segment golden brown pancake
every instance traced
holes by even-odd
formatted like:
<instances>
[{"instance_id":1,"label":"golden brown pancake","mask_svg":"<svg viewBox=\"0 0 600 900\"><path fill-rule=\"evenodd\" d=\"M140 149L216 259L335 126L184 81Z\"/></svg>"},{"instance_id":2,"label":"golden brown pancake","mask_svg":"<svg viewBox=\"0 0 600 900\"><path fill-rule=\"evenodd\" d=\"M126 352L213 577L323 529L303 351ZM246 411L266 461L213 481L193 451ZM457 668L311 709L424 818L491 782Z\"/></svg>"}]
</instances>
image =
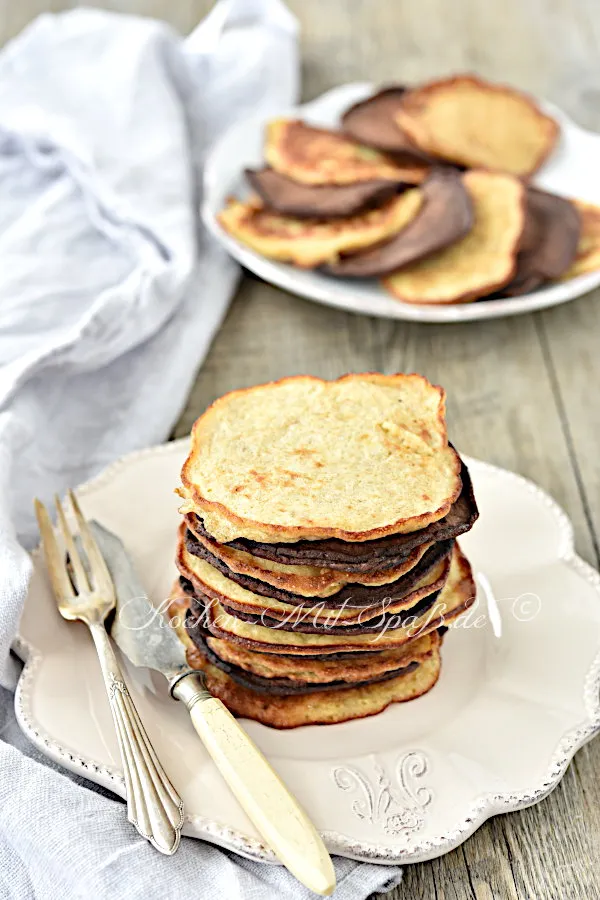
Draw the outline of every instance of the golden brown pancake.
<instances>
[{"instance_id":1,"label":"golden brown pancake","mask_svg":"<svg viewBox=\"0 0 600 900\"><path fill-rule=\"evenodd\" d=\"M221 699L235 715L251 718L273 727L288 728L312 724L330 724L374 714L381 711L392 702L402 702L414 699L433 687L438 678L440 669L439 638L437 633L414 641L412 650L407 648L392 663L402 662L407 666L404 673L376 683L324 690L287 696L280 696L245 687L208 659L206 655L192 642L182 623L187 600L177 583L173 591L170 609L180 623L176 629L186 648L189 666L204 672L209 692ZM337 681L335 668L340 662L331 660L310 661L310 666L320 665L325 676ZM289 672L293 671L294 661L281 656L278 663L286 673L281 677L290 678ZM347 662L342 662L341 674L352 675ZM354 655L369 656L375 661L385 656L381 653ZM249 660L248 651L243 651L247 654L244 660L249 672L253 664ZM362 660L355 665L366 670L367 660ZM253 654L268 662L271 658L265 654ZM208 638L214 654L215 639ZM378 662L372 662L371 672L376 671ZM227 643L221 641L217 646L221 649ZM410 668L410 664L418 661L416 668ZM305 665L309 662L298 660L299 665Z\"/></svg>"},{"instance_id":2,"label":"golden brown pancake","mask_svg":"<svg viewBox=\"0 0 600 900\"><path fill-rule=\"evenodd\" d=\"M215 541L202 529L196 516L190 514L185 517L187 527L213 558L225 564L230 573L261 581L266 584L284 591L307 597L327 598L335 596L347 583L375 586L392 583L396 581L416 566L432 544L424 544L416 548L400 563L392 567L356 573L306 565L288 565L266 559ZM212 558L206 557L210 563Z\"/></svg>"},{"instance_id":3,"label":"golden brown pancake","mask_svg":"<svg viewBox=\"0 0 600 900\"><path fill-rule=\"evenodd\" d=\"M290 613L278 619L273 616L270 609L263 612L256 611L251 612L223 602L217 602L198 591L192 596L190 606L194 624L200 624L203 629L208 616L207 607L213 605L217 611L222 611L246 623L273 629L307 635L317 635L324 634L340 636L344 639L356 635L377 635L386 631L399 628L422 617L434 607L439 595L439 591L427 594L408 608L389 613L382 603L374 616L370 609L362 611L371 616L366 622L361 619L353 620L339 618L338 610L328 610L328 619L319 619L312 611L305 608L296 608Z\"/></svg>"},{"instance_id":4,"label":"golden brown pancake","mask_svg":"<svg viewBox=\"0 0 600 900\"><path fill-rule=\"evenodd\" d=\"M380 277L389 274L456 243L470 232L474 222L473 203L459 173L454 170L440 168L433 171L421 188L423 203L417 214L405 227L389 240L376 246L344 256L336 262L328 264L324 268L327 273L344 277Z\"/></svg>"},{"instance_id":5,"label":"golden brown pancake","mask_svg":"<svg viewBox=\"0 0 600 900\"><path fill-rule=\"evenodd\" d=\"M298 182L265 166L262 170L245 170L246 177L253 189L268 209L286 216L315 219L344 218L381 206L401 189L397 181L378 179L347 185L309 185Z\"/></svg>"},{"instance_id":6,"label":"golden brown pancake","mask_svg":"<svg viewBox=\"0 0 600 900\"><path fill-rule=\"evenodd\" d=\"M252 554L253 558L289 565L321 566L340 572L340 578L347 574L357 582L362 572L385 571L408 560L413 552L427 543L454 539L470 530L478 518L478 510L468 469L461 460L461 492L446 516L422 529L413 532L388 536L363 542L346 542L338 539L304 540L293 543L263 543L242 538L234 540L223 546ZM194 533L212 540L199 517L193 513L185 517Z\"/></svg>"},{"instance_id":7,"label":"golden brown pancake","mask_svg":"<svg viewBox=\"0 0 600 900\"><path fill-rule=\"evenodd\" d=\"M391 622L385 632L371 633L316 634L285 630L247 622L229 613L217 602L212 602L206 607L202 624L213 636L225 639L257 652L315 656L323 654L346 652L393 650L402 647L409 641L429 633L454 620L473 604L476 592L470 565L460 550L456 547L448 578L442 590L432 606L423 614L396 627Z\"/></svg>"},{"instance_id":8,"label":"golden brown pancake","mask_svg":"<svg viewBox=\"0 0 600 900\"><path fill-rule=\"evenodd\" d=\"M522 182L510 175L473 169L463 175L464 184L472 199L475 217L473 228L464 238L447 248L384 278L383 284L398 300L413 304L445 304L469 302L492 293L508 284L515 275L517 255L525 221L525 192Z\"/></svg>"},{"instance_id":9,"label":"golden brown pancake","mask_svg":"<svg viewBox=\"0 0 600 900\"><path fill-rule=\"evenodd\" d=\"M358 144L340 132L315 127L298 120L276 119L267 126L265 149L266 162L276 171L298 182L314 185L345 185L377 179L384 179L403 183L418 184L426 177L428 165L415 160L408 165L403 165L373 149Z\"/></svg>"},{"instance_id":10,"label":"golden brown pancake","mask_svg":"<svg viewBox=\"0 0 600 900\"><path fill-rule=\"evenodd\" d=\"M191 451L182 469L182 514L199 513L206 529L219 543L242 537L260 541L294 542L303 539L339 538L346 541L362 541L417 530L444 517L461 492L460 459L447 440L444 391L417 375L384 375L368 373L348 376L329 382L309 376L298 376L244 390L233 391L216 401L194 424Z\"/></svg>"},{"instance_id":11,"label":"golden brown pancake","mask_svg":"<svg viewBox=\"0 0 600 900\"><path fill-rule=\"evenodd\" d=\"M393 585L363 588L363 594L359 594L359 586L350 585L340 592L339 606L333 606L333 601L319 601L312 597L303 602L288 602L250 590L229 578L205 560L191 554L180 538L176 562L181 575L192 583L195 593L201 598L216 602L235 615L247 614L253 618L266 624L272 620L275 627L304 631L327 630L331 633L356 625L370 630L377 629L382 616L394 615L413 606L421 600L435 594L441 590L448 576L450 557L447 549L444 554L438 554L437 561L419 577L407 575Z\"/></svg>"},{"instance_id":12,"label":"golden brown pancake","mask_svg":"<svg viewBox=\"0 0 600 900\"><path fill-rule=\"evenodd\" d=\"M273 697L306 695L309 701L316 695L323 692L343 691L347 689L372 685L402 676L407 675L418 667L419 663L415 661L409 663L395 670L351 682L340 681L334 682L305 684L284 678L258 676L223 660L211 650L201 638L196 643L198 652L203 654L209 661L230 676L234 682L244 687Z\"/></svg>"},{"instance_id":13,"label":"golden brown pancake","mask_svg":"<svg viewBox=\"0 0 600 900\"><path fill-rule=\"evenodd\" d=\"M473 75L460 75L429 83L404 93L395 120L412 142L423 151L436 157L468 167L479 167L508 172L518 176L529 176L539 169L553 149L558 139L560 131L558 123L550 116L544 113L532 98L510 87L492 84Z\"/></svg>"},{"instance_id":14,"label":"golden brown pancake","mask_svg":"<svg viewBox=\"0 0 600 900\"><path fill-rule=\"evenodd\" d=\"M198 656L196 667L204 672L208 691L217 697L237 716L249 718L279 729L298 727L303 725L332 724L373 715L382 711L393 702L405 702L421 696L434 686L439 676L441 663L439 651L435 650L421 663L410 672L380 682L342 689L325 690L307 694L287 696L275 696L242 686L204 657Z\"/></svg>"},{"instance_id":15,"label":"golden brown pancake","mask_svg":"<svg viewBox=\"0 0 600 900\"><path fill-rule=\"evenodd\" d=\"M574 199L573 203L580 214L581 224L581 232L575 258L573 262L562 276L562 280L571 278L600 269L600 207Z\"/></svg>"},{"instance_id":16,"label":"golden brown pancake","mask_svg":"<svg viewBox=\"0 0 600 900\"><path fill-rule=\"evenodd\" d=\"M206 637L206 644L220 659L248 672L264 678L283 678L306 685L338 682L357 683L404 668L411 662L419 662L440 644L440 637L436 631L409 643L399 650L383 651L379 653L353 654L335 658L323 656L313 659L301 656L292 657L254 652L238 645L213 637ZM189 647L187 653L189 665L193 666L195 647Z\"/></svg>"},{"instance_id":17,"label":"golden brown pancake","mask_svg":"<svg viewBox=\"0 0 600 900\"><path fill-rule=\"evenodd\" d=\"M225 577L248 591L258 594L267 599L275 599L296 607L301 606L310 609L338 609L350 606L359 609L371 608L392 598L396 602L409 594L417 585L421 585L438 567L440 562L449 558L453 545L453 541L437 542L429 547L417 564L392 582L365 585L352 581L350 577L347 583L341 585L336 593L323 597L298 594L245 574L232 571L224 562L213 555L202 545L192 533L181 528L178 557L185 569L188 563L187 556L191 555L206 562Z\"/></svg>"},{"instance_id":18,"label":"golden brown pancake","mask_svg":"<svg viewBox=\"0 0 600 900\"><path fill-rule=\"evenodd\" d=\"M285 216L270 210L256 197L244 202L232 199L218 217L219 222L229 234L263 256L285 262L290 262L301 268L312 268L337 259L340 254L370 246L388 238L403 228L417 213L423 200L418 189L412 189L394 197L377 209L372 209L344 219L302 219Z\"/></svg>"}]
</instances>

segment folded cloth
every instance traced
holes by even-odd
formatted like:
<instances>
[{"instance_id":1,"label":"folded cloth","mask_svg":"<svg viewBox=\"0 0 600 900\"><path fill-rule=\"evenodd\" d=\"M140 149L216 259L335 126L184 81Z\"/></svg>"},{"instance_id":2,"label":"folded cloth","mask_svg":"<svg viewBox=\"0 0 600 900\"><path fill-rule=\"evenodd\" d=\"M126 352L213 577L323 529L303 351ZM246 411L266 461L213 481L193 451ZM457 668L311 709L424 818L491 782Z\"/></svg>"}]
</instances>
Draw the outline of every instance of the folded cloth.
<instances>
[{"instance_id":1,"label":"folded cloth","mask_svg":"<svg viewBox=\"0 0 600 900\"><path fill-rule=\"evenodd\" d=\"M119 455L167 437L236 286L237 268L198 226L199 177L204 156L217 135L241 114L278 109L295 100L298 78L296 23L279 0L222 0L185 42L159 22L87 10L40 18L0 53L0 508L0 679L7 689L11 685L10 645L15 634L31 568L26 547L35 537L30 507L34 493L43 499L94 474ZM11 690L0 689L0 897L25 899L205 897L276 898L309 896L285 870L244 860L208 844L186 838L174 859L160 856L127 824L122 801L51 763L23 736L15 722ZM397 883L400 870L337 859L338 900L363 897Z\"/></svg>"}]
</instances>

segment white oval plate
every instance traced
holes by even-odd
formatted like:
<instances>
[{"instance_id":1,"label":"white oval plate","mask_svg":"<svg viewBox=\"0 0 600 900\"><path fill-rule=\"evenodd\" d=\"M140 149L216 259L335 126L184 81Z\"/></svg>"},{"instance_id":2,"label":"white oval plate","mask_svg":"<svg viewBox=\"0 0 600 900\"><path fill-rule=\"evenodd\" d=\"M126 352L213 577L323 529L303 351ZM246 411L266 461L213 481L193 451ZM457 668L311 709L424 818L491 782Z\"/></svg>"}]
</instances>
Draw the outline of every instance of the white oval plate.
<instances>
[{"instance_id":1,"label":"white oval plate","mask_svg":"<svg viewBox=\"0 0 600 900\"><path fill-rule=\"evenodd\" d=\"M235 240L222 229L216 218L230 196L244 196L249 192L243 175L244 168L264 166L263 139L266 118L254 116L241 121L228 130L213 148L206 162L204 180L203 220L209 230L234 258L264 280L306 298L355 313L422 322L458 322L509 316L557 305L580 296L600 285L600 271L583 275L566 282L553 285L519 297L452 305L422 306L403 303L394 299L374 280L333 278L315 270L303 270L267 259ZM557 194L600 204L600 172L596 163L600 152L600 135L583 130L554 106L544 102L543 107L560 121L562 128L560 144L534 180L534 184ZM373 85L362 83L339 86L304 106L280 111L280 115L301 118L316 125L336 127L342 114L349 106L373 92Z\"/></svg>"},{"instance_id":2,"label":"white oval plate","mask_svg":"<svg viewBox=\"0 0 600 900\"><path fill-rule=\"evenodd\" d=\"M571 528L566 517L542 491L524 479L481 462L469 461L482 517L462 543L473 564L480 590L476 606L444 639L442 678L428 695L406 704L394 704L377 716L333 726L316 726L280 731L246 720L245 726L309 812L333 853L387 863L420 861L445 853L460 844L488 817L537 802L557 785L575 751L600 729L600 577L574 554ZM20 629L18 651L27 661L16 695L16 716L31 740L57 762L124 796L124 786L113 728L93 646L84 625L64 622L57 612L40 558L34 553L34 574ZM178 514L173 492L187 448L187 440L129 456L80 490L83 510L123 538L151 599L158 605L166 596L176 573L173 561ZM185 833L211 841L258 860L275 862L228 791L192 729L186 710L169 698L163 679L125 664L126 676L155 747L186 805Z\"/></svg>"}]
</instances>

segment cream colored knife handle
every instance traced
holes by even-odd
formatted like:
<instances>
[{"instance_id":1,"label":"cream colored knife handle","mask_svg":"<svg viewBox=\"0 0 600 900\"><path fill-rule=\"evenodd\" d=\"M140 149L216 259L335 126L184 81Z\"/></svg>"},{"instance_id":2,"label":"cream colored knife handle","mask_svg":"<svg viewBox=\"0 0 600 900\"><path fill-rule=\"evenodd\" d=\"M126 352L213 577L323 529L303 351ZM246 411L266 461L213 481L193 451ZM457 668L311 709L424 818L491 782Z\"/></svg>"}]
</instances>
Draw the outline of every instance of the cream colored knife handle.
<instances>
[{"instance_id":1,"label":"cream colored knife handle","mask_svg":"<svg viewBox=\"0 0 600 900\"><path fill-rule=\"evenodd\" d=\"M128 819L140 833L158 850L167 855L175 853L179 845L183 819L183 803L162 767L151 744L129 692L103 623L91 623L89 627L94 640L106 686L120 750L126 787Z\"/></svg>"},{"instance_id":2,"label":"cream colored knife handle","mask_svg":"<svg viewBox=\"0 0 600 900\"><path fill-rule=\"evenodd\" d=\"M201 677L194 674L185 677L174 686L173 695L187 705L194 727L231 790L263 839L296 878L315 893L330 895L335 887L335 874L330 856L311 821L257 747L220 700L211 696L204 688Z\"/></svg>"}]
</instances>

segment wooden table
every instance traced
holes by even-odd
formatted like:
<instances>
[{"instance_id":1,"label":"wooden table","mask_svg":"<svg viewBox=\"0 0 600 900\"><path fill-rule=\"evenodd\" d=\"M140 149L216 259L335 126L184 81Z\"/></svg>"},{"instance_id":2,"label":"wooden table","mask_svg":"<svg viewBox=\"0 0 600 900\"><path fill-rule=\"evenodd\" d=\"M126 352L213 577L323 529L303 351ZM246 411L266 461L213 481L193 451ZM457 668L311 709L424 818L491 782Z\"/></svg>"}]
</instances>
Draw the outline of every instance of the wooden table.
<instances>
[{"instance_id":1,"label":"wooden table","mask_svg":"<svg viewBox=\"0 0 600 900\"><path fill-rule=\"evenodd\" d=\"M247 276L243 281L224 325L200 371L175 433L183 436L210 401L228 390L301 372L330 378L349 371L418 371L447 389L451 435L460 450L533 478L565 507L575 526L578 552L595 566L599 566L600 516L600 468L595 441L600 437L600 407L596 378L600 378L600 292L544 312L489 322L458 325L418 325L350 315L308 302ZM303 92L306 99L348 80L409 81L466 69L528 89L559 104L583 126L600 130L600 6L593 0L411 0L287 0L302 25ZM491 820L459 849L433 862L407 867L402 886L387 897L446 900L526 898L530 900L593 900L600 897L600 739L580 751L557 790L537 807ZM97 5L166 18L187 33L212 4L203 0L96 0ZM0 42L16 33L38 13L71 6L61 0L0 0Z\"/></svg>"}]
</instances>

